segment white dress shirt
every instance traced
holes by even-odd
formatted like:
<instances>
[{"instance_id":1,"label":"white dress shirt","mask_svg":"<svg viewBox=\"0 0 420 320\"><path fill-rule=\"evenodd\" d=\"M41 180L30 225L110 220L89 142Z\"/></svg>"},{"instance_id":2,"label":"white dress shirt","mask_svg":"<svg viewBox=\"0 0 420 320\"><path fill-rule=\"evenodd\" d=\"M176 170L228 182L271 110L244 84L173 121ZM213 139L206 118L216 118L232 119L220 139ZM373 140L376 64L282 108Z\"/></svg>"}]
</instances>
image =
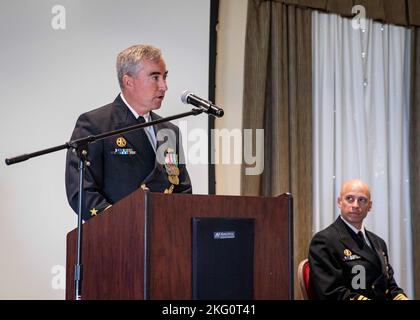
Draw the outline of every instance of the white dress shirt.
<instances>
[{"instance_id":1,"label":"white dress shirt","mask_svg":"<svg viewBox=\"0 0 420 320\"><path fill-rule=\"evenodd\" d=\"M340 218L355 232L356 236L360 230L361 231L366 242L371 249L372 247L372 246L368 239L366 235L365 229L363 225L363 223L361 229L359 230L355 227L349 223L340 215Z\"/></svg>"},{"instance_id":2,"label":"white dress shirt","mask_svg":"<svg viewBox=\"0 0 420 320\"><path fill-rule=\"evenodd\" d=\"M156 137L155 132L153 126L149 126L144 128L146 134L152 146L154 151L156 152ZM123 95L124 94L120 93L121 98L126 105L132 113L136 119L140 116L130 105L126 100ZM149 122L152 121L151 117L150 112L147 113L143 115L145 122Z\"/></svg>"}]
</instances>

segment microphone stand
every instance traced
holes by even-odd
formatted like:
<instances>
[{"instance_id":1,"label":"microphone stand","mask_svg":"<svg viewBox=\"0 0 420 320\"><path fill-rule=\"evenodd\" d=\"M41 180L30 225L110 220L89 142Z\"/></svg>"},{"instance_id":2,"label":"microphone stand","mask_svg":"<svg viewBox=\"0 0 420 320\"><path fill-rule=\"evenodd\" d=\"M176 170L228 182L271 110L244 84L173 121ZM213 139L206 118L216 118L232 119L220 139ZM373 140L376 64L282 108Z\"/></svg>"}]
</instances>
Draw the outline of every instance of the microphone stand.
<instances>
[{"instance_id":1,"label":"microphone stand","mask_svg":"<svg viewBox=\"0 0 420 320\"><path fill-rule=\"evenodd\" d=\"M78 214L77 227L77 246L75 271L74 275L75 287L75 300L82 300L82 282L83 276L82 253L82 215L83 193L84 171L86 167L92 164L87 160L88 150L88 145L93 142L115 135L133 131L146 127L161 123L170 121L192 115L196 116L206 111L197 107L191 110L191 111L151 121L104 133L96 135L92 135L71 141L64 144L27 154L5 159L5 164L10 165L28 160L28 159L65 149L71 149L79 157L79 164L78 168L79 174Z\"/></svg>"}]
</instances>

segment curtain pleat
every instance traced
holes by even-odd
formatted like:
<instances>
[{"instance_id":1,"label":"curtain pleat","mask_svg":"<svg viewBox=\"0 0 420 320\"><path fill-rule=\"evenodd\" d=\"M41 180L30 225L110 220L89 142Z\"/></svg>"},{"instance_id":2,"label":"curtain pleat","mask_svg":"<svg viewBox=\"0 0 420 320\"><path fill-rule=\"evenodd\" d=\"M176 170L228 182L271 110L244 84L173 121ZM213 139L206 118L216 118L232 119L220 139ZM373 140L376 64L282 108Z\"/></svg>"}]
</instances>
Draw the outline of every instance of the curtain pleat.
<instances>
[{"instance_id":1,"label":"curtain pleat","mask_svg":"<svg viewBox=\"0 0 420 320\"><path fill-rule=\"evenodd\" d=\"M355 15L351 11L354 5L361 5L365 7L366 17L372 19L381 21L385 23L406 26L420 26L420 0L277 0L277 2L318 10L320 10L341 15L347 17L351 17Z\"/></svg>"},{"instance_id":2,"label":"curtain pleat","mask_svg":"<svg viewBox=\"0 0 420 320\"><path fill-rule=\"evenodd\" d=\"M290 192L294 198L294 240L295 266L306 256L311 235L312 217L312 131L311 46L311 19L309 10L285 5L278 1L249 1L245 49L244 98L244 106L243 129L264 129L264 172L260 175L247 175L243 165L241 177L241 194L246 195L276 196L283 193Z\"/></svg>"},{"instance_id":3,"label":"curtain pleat","mask_svg":"<svg viewBox=\"0 0 420 320\"><path fill-rule=\"evenodd\" d=\"M412 28L412 56L411 95L410 126L410 173L411 201L412 215L413 253L414 285L415 295L416 299L420 299L420 255L415 253L420 252L420 28Z\"/></svg>"},{"instance_id":4,"label":"curtain pleat","mask_svg":"<svg viewBox=\"0 0 420 320\"><path fill-rule=\"evenodd\" d=\"M295 234L295 264L306 256L308 244L312 235L312 154L312 99L311 33L310 12L303 7L318 9L350 16L347 12L357 2L352 0L279 0L275 1L259 0L249 0L248 7L245 53L244 82L244 105L243 128L256 129L264 129L264 172L260 175L246 175L243 165L241 177L241 194L246 195L265 195L271 196L290 191L294 198ZM420 38L419 28L413 32L412 59L412 77L410 123L410 176L413 238L415 297L420 299L420 256L415 253L420 251L420 198L419 194L420 178ZM420 0L383 0L374 1L376 5L384 7L377 12L384 12L384 22L406 25L420 26ZM373 6L369 6L369 11L377 11ZM299 5L299 7L285 5L286 3Z\"/></svg>"},{"instance_id":5,"label":"curtain pleat","mask_svg":"<svg viewBox=\"0 0 420 320\"><path fill-rule=\"evenodd\" d=\"M270 27L270 18L271 3L264 1L250 0L248 4L247 19L247 25L245 45L244 82L244 94L243 99L244 103L243 120L243 129L264 129L264 123L265 109L260 107L265 105L266 77L268 62L269 36L268 38ZM261 188L261 177L258 175L245 175L245 167L242 165L241 180L241 194L246 195L259 195ZM264 157L264 167L268 166ZM255 150L255 145L254 143L251 150ZM264 145L267 153L268 146Z\"/></svg>"}]
</instances>

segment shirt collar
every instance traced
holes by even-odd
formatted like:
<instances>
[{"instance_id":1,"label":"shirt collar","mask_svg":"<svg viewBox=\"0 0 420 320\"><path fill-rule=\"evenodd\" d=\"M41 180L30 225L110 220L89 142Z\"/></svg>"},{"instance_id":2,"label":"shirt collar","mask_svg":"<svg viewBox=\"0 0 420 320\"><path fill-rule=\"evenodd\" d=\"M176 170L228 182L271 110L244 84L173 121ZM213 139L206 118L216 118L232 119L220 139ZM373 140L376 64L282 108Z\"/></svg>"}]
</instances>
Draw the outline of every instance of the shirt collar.
<instances>
[{"instance_id":1,"label":"shirt collar","mask_svg":"<svg viewBox=\"0 0 420 320\"><path fill-rule=\"evenodd\" d=\"M366 239L365 229L363 223L361 229L359 230L355 227L349 223L340 215L340 217L343 221L345 223L350 227L352 231L353 231L357 234L360 231L362 231L363 234Z\"/></svg>"},{"instance_id":2,"label":"shirt collar","mask_svg":"<svg viewBox=\"0 0 420 320\"><path fill-rule=\"evenodd\" d=\"M135 119L138 119L139 115L140 116L130 105L126 100L122 92L120 94L121 98L126 105L132 113L134 115ZM151 120L150 112L145 113L143 116L146 122L150 122Z\"/></svg>"}]
</instances>

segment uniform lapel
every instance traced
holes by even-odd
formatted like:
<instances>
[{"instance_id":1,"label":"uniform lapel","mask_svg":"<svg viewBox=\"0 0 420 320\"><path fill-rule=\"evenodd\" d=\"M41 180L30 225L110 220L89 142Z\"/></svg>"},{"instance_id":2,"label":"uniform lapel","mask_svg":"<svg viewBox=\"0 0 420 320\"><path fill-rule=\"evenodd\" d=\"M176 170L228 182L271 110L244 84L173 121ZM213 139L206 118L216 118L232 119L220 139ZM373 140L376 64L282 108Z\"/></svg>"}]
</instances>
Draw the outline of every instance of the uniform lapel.
<instances>
[{"instance_id":1,"label":"uniform lapel","mask_svg":"<svg viewBox=\"0 0 420 320\"><path fill-rule=\"evenodd\" d=\"M154 129L156 137L156 156L157 162L163 165L165 162L165 152L168 147L173 148L176 154L178 148L175 146L177 137L175 132L172 132L170 128L164 123L159 123L154 125ZM151 111L151 113L152 120L157 120L162 118Z\"/></svg>"},{"instance_id":2,"label":"uniform lapel","mask_svg":"<svg viewBox=\"0 0 420 320\"><path fill-rule=\"evenodd\" d=\"M340 235L340 240L344 245L348 249L353 253L355 253L360 256L364 257L367 261L371 263L378 268L381 268L378 264L378 257L375 250L373 250L366 245L365 247L361 248L359 244L356 239L357 236L342 220L339 216L335 223ZM373 246L372 242L371 243Z\"/></svg>"},{"instance_id":3,"label":"uniform lapel","mask_svg":"<svg viewBox=\"0 0 420 320\"><path fill-rule=\"evenodd\" d=\"M158 132L159 134L160 130L165 129L167 128L164 123L159 123L153 126L155 132L156 138L156 144L157 142L156 150L160 149L158 148L166 141L158 140ZM153 112L150 113L152 121L154 121L159 119L162 118Z\"/></svg>"},{"instance_id":4,"label":"uniform lapel","mask_svg":"<svg viewBox=\"0 0 420 320\"><path fill-rule=\"evenodd\" d=\"M376 254L379 259L381 266L382 272L385 274L387 274L387 261L385 261L386 258L382 249L379 242L378 242L376 237L370 232L366 230L365 230L370 242L371 242L372 245Z\"/></svg>"},{"instance_id":5,"label":"uniform lapel","mask_svg":"<svg viewBox=\"0 0 420 320\"><path fill-rule=\"evenodd\" d=\"M131 126L137 125L138 123L133 114L128 108L123 101L119 94L114 102L116 111L115 109L116 123L115 130L120 129ZM134 131L125 133L121 135L134 147L137 152L135 158L142 164L143 162L141 158L142 152L144 150L139 150L139 148L142 144L141 139L138 131L143 129L139 129Z\"/></svg>"},{"instance_id":6,"label":"uniform lapel","mask_svg":"<svg viewBox=\"0 0 420 320\"><path fill-rule=\"evenodd\" d=\"M155 150L156 158L154 170L142 181L147 184L150 180L157 180L157 176L161 177L166 176L165 170L163 165L164 161L164 157L163 152L164 151L159 148L164 142L165 141L159 141L158 138L158 131L164 128L164 124L157 124L152 126L155 134L156 140L156 148ZM151 111L150 113L151 121L154 121L160 119L161 117Z\"/></svg>"}]
</instances>

